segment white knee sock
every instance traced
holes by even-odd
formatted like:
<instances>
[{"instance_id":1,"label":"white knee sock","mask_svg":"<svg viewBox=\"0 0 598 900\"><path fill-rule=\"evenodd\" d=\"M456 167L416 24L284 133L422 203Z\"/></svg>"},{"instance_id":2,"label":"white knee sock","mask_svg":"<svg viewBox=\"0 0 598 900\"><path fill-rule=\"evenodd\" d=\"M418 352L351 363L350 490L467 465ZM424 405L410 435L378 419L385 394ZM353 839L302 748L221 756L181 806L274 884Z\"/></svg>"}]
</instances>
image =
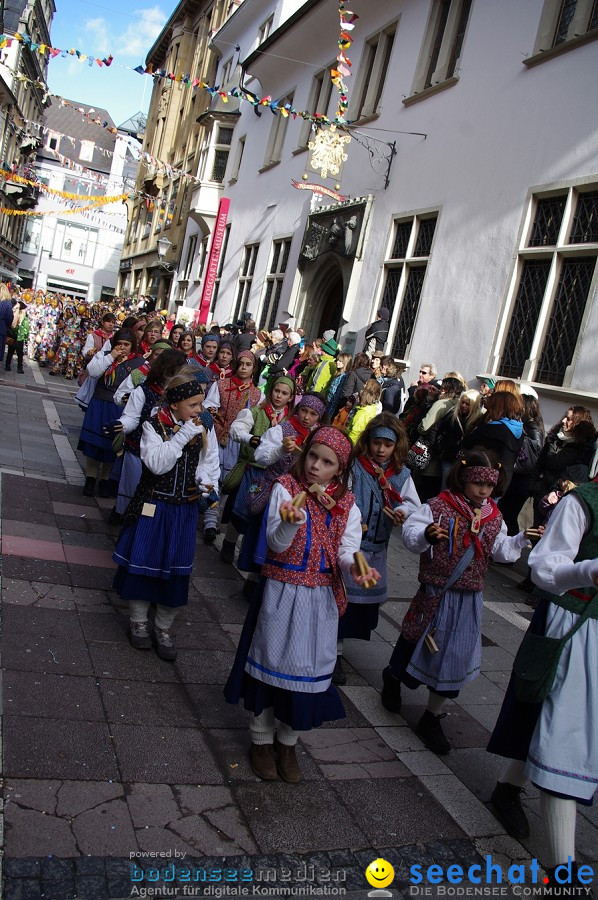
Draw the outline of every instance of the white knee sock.
<instances>
[{"instance_id":1,"label":"white knee sock","mask_svg":"<svg viewBox=\"0 0 598 900\"><path fill-rule=\"evenodd\" d=\"M447 700L448 699L430 691L427 707L427 710L436 716L441 715Z\"/></svg>"},{"instance_id":2,"label":"white knee sock","mask_svg":"<svg viewBox=\"0 0 598 900\"><path fill-rule=\"evenodd\" d=\"M148 620L149 604L143 601L129 601L129 616L131 622L145 623Z\"/></svg>"},{"instance_id":3,"label":"white knee sock","mask_svg":"<svg viewBox=\"0 0 598 900\"><path fill-rule=\"evenodd\" d=\"M102 463L100 470L100 480L108 480L112 469L113 463Z\"/></svg>"},{"instance_id":4,"label":"white knee sock","mask_svg":"<svg viewBox=\"0 0 598 900\"><path fill-rule=\"evenodd\" d=\"M295 746L299 736L299 732L295 731L289 726L286 723L280 722L277 729L276 735L279 742L286 746Z\"/></svg>"},{"instance_id":5,"label":"white knee sock","mask_svg":"<svg viewBox=\"0 0 598 900\"><path fill-rule=\"evenodd\" d=\"M524 773L525 765L525 761L515 760L510 760L501 774L498 779L499 783L506 783L518 787L524 787L527 783L528 780Z\"/></svg>"},{"instance_id":6,"label":"white knee sock","mask_svg":"<svg viewBox=\"0 0 598 900\"><path fill-rule=\"evenodd\" d=\"M174 608L158 604L157 603L154 623L156 627L162 630L168 631L171 628L179 608Z\"/></svg>"},{"instance_id":7,"label":"white knee sock","mask_svg":"<svg viewBox=\"0 0 598 900\"><path fill-rule=\"evenodd\" d=\"M212 528L217 529L218 527L219 513L220 512L219 507L214 508L209 508L205 510L204 515L204 520L203 529L204 531Z\"/></svg>"},{"instance_id":8,"label":"white knee sock","mask_svg":"<svg viewBox=\"0 0 598 900\"><path fill-rule=\"evenodd\" d=\"M545 830L549 858L546 863L550 866L554 866L566 863L569 856L575 861L576 801L562 798L540 791L540 802L541 814Z\"/></svg>"},{"instance_id":9,"label":"white knee sock","mask_svg":"<svg viewBox=\"0 0 598 900\"><path fill-rule=\"evenodd\" d=\"M344 642L342 639L338 639L340 640L337 640L337 656L341 656L342 658L344 646Z\"/></svg>"},{"instance_id":10,"label":"white knee sock","mask_svg":"<svg viewBox=\"0 0 598 900\"><path fill-rule=\"evenodd\" d=\"M263 710L259 716L253 716L249 724L252 742L260 745L269 744L273 744L275 728L275 719L272 707Z\"/></svg>"}]
</instances>

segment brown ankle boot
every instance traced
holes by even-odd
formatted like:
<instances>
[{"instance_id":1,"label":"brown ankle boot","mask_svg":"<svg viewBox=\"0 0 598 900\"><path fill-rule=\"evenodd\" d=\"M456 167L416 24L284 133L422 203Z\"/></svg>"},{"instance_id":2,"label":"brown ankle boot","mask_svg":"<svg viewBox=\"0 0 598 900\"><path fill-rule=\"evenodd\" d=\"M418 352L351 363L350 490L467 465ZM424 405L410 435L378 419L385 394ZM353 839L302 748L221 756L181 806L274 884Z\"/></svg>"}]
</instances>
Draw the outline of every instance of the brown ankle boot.
<instances>
[{"instance_id":1,"label":"brown ankle boot","mask_svg":"<svg viewBox=\"0 0 598 900\"><path fill-rule=\"evenodd\" d=\"M278 780L278 774L272 744L263 744L263 745L252 743L250 748L249 757L251 767L253 771L259 778L269 781Z\"/></svg>"},{"instance_id":2,"label":"brown ankle boot","mask_svg":"<svg viewBox=\"0 0 598 900\"><path fill-rule=\"evenodd\" d=\"M278 772L283 779L289 783L295 784L301 782L301 773L296 755L295 746L284 745L275 739L274 745L277 755L277 764Z\"/></svg>"}]
</instances>

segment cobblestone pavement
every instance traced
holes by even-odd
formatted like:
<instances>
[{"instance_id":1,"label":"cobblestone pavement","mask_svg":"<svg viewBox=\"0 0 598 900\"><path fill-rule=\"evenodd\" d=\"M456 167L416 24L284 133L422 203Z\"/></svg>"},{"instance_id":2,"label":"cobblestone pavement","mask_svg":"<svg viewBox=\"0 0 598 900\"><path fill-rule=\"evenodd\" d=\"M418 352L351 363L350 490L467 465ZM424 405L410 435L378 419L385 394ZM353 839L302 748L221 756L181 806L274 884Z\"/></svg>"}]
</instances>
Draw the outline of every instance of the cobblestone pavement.
<instances>
[{"instance_id":1,"label":"cobblestone pavement","mask_svg":"<svg viewBox=\"0 0 598 900\"><path fill-rule=\"evenodd\" d=\"M515 587L519 574L505 566L490 571L483 620L483 674L449 705L445 729L455 749L442 760L425 749L412 730L427 700L423 689L407 695L401 717L387 713L380 704L381 673L397 636L397 627L416 586L417 561L393 538L389 559L391 597L371 643L346 641L348 685L341 689L348 718L304 735L299 752L304 777L301 785L261 784L248 767L247 713L224 703L221 694L247 608L240 592L243 582L235 567L221 564L217 547L198 546L189 604L174 625L179 657L174 665L132 649L127 641L125 610L111 589L114 567L110 555L118 531L106 523L113 502L82 497L82 457L75 451L82 415L72 398L77 386L26 362L25 376L0 371L0 477L2 532L2 599L4 898L11 900L130 897L149 887L155 896L194 896L229 885L251 897L270 886L273 896L284 896L290 885L333 895L342 887L350 897L366 897L365 867L379 855L396 867L392 895L409 894L410 865L467 865L489 854L502 866L544 858L536 790L530 787L524 801L532 824L532 837L523 845L506 836L487 802L502 763L483 749L498 712L516 649L531 612ZM598 862L598 815L590 808L579 807L579 859Z\"/></svg>"}]
</instances>

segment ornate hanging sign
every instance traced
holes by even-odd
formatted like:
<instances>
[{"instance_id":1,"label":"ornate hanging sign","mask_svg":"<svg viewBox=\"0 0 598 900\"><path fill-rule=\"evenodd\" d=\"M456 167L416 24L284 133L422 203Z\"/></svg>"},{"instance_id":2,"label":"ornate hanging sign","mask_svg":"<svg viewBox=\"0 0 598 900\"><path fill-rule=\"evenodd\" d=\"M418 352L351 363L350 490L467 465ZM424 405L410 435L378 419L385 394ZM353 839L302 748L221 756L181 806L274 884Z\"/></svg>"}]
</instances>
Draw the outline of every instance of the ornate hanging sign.
<instances>
[{"instance_id":1,"label":"ornate hanging sign","mask_svg":"<svg viewBox=\"0 0 598 900\"><path fill-rule=\"evenodd\" d=\"M332 125L327 129L318 129L314 139L308 142L310 153L306 169L318 172L322 178L332 177L339 178L344 164L348 157L345 148L351 141L351 137L337 132L336 126Z\"/></svg>"},{"instance_id":2,"label":"ornate hanging sign","mask_svg":"<svg viewBox=\"0 0 598 900\"><path fill-rule=\"evenodd\" d=\"M323 185L305 182L303 183L292 180L293 187L300 190L308 190L315 194L329 197L341 202L347 199L346 196L341 194L334 190Z\"/></svg>"}]
</instances>

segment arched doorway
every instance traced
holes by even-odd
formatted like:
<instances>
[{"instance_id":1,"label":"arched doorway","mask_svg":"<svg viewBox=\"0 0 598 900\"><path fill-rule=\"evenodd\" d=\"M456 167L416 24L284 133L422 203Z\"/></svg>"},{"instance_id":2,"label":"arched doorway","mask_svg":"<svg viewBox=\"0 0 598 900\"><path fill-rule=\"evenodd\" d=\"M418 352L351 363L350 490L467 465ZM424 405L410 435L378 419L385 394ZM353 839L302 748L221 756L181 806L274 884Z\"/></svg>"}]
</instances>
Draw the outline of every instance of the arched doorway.
<instances>
[{"instance_id":1,"label":"arched doorway","mask_svg":"<svg viewBox=\"0 0 598 900\"><path fill-rule=\"evenodd\" d=\"M299 323L305 328L308 338L321 337L324 331L333 330L338 334L341 325L345 294L342 270L337 261L329 256L319 272L314 275L306 289L306 301L304 305L303 322Z\"/></svg>"}]
</instances>

